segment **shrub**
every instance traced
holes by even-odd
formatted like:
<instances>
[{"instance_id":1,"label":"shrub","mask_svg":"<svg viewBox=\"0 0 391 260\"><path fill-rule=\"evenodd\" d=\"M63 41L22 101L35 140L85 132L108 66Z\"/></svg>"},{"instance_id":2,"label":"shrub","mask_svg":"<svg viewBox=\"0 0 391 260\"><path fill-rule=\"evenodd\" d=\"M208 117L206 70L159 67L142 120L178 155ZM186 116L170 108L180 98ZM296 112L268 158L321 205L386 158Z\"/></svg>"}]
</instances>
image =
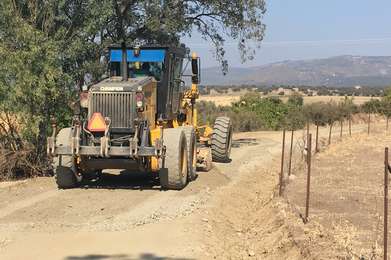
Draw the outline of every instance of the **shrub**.
<instances>
[{"instance_id":1,"label":"shrub","mask_svg":"<svg viewBox=\"0 0 391 260\"><path fill-rule=\"evenodd\" d=\"M300 106L299 108L295 107L295 108L290 109L286 115L283 123L284 127L289 130L296 130L300 129L304 127L306 122L305 113L304 115L303 110Z\"/></svg>"},{"instance_id":2,"label":"shrub","mask_svg":"<svg viewBox=\"0 0 391 260\"><path fill-rule=\"evenodd\" d=\"M291 95L288 99L287 104L290 106L296 107L300 107L303 106L304 102L304 100L302 96L303 95L297 94L299 93L295 93Z\"/></svg>"},{"instance_id":3,"label":"shrub","mask_svg":"<svg viewBox=\"0 0 391 260\"><path fill-rule=\"evenodd\" d=\"M248 111L245 110L241 111L230 111L228 114L232 121L233 127L235 132L247 132L252 131L259 130L264 128L263 123L259 116L253 111Z\"/></svg>"},{"instance_id":4,"label":"shrub","mask_svg":"<svg viewBox=\"0 0 391 260\"><path fill-rule=\"evenodd\" d=\"M362 112L367 113L379 113L383 110L382 105L383 105L381 101L381 100L376 99L372 99L364 103L361 107Z\"/></svg>"},{"instance_id":5,"label":"shrub","mask_svg":"<svg viewBox=\"0 0 391 260\"><path fill-rule=\"evenodd\" d=\"M233 104L233 111L239 112L240 110L245 111L252 111L256 113L262 123L262 129L271 129L276 130L280 129L283 124L283 121L288 111L288 106L281 101L281 99L273 97L274 98L263 98L258 94L253 94L249 95L245 95L239 102Z\"/></svg>"},{"instance_id":6,"label":"shrub","mask_svg":"<svg viewBox=\"0 0 391 260\"><path fill-rule=\"evenodd\" d=\"M321 102L316 102L318 103L314 103L304 106L303 111L304 116L307 122L312 123L319 126L323 126L327 124L327 117L325 113L326 105L325 103Z\"/></svg>"}]
</instances>

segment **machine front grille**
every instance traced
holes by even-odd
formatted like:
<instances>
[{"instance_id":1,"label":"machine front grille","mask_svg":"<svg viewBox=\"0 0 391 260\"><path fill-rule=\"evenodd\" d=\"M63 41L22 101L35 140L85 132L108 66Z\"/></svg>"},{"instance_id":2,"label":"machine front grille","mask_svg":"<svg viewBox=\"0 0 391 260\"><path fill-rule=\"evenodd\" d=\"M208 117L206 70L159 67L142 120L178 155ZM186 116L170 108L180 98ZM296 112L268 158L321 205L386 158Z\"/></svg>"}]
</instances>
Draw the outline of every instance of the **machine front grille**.
<instances>
[{"instance_id":1,"label":"machine front grille","mask_svg":"<svg viewBox=\"0 0 391 260\"><path fill-rule=\"evenodd\" d=\"M94 113L99 112L105 117L109 117L111 120L111 128L132 128L135 115L135 96L133 92L92 92L89 101L89 119Z\"/></svg>"}]
</instances>

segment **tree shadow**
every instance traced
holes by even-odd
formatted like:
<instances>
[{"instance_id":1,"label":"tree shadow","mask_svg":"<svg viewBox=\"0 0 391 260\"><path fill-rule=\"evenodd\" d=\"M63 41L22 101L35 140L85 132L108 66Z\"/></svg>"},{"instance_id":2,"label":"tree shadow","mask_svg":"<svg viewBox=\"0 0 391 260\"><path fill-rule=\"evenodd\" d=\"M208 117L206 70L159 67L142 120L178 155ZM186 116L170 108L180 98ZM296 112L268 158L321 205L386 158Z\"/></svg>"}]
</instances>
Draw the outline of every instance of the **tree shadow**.
<instances>
[{"instance_id":1,"label":"tree shadow","mask_svg":"<svg viewBox=\"0 0 391 260\"><path fill-rule=\"evenodd\" d=\"M127 170L122 170L119 175L114 175L104 171L99 178L90 180L85 180L80 184L79 188L84 189L118 189L141 190L162 190L160 184L159 178L156 174L148 173L143 173L139 171Z\"/></svg>"},{"instance_id":2,"label":"tree shadow","mask_svg":"<svg viewBox=\"0 0 391 260\"><path fill-rule=\"evenodd\" d=\"M63 259L66 260L194 260L194 258L174 257L168 257L158 256L154 254L150 253L145 253L143 254L142 254L137 257L133 257L128 255L120 254L113 255L97 254L93 254L82 256L69 256Z\"/></svg>"},{"instance_id":3,"label":"tree shadow","mask_svg":"<svg viewBox=\"0 0 391 260\"><path fill-rule=\"evenodd\" d=\"M257 145L260 143L254 138L243 138L239 139L233 140L232 145L233 148L239 148L243 146L252 146Z\"/></svg>"}]
</instances>

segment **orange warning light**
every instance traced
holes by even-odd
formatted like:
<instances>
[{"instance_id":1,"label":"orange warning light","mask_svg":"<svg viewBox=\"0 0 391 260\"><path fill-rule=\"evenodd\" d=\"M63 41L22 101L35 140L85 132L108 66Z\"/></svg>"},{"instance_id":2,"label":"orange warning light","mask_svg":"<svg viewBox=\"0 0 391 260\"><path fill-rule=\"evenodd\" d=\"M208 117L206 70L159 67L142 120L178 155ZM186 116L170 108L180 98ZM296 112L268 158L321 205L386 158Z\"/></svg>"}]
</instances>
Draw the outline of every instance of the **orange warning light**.
<instances>
[{"instance_id":1,"label":"orange warning light","mask_svg":"<svg viewBox=\"0 0 391 260\"><path fill-rule=\"evenodd\" d=\"M101 113L97 112L98 113L94 113L88 123L88 130L92 132L104 132L106 129L106 124L104 119Z\"/></svg>"}]
</instances>

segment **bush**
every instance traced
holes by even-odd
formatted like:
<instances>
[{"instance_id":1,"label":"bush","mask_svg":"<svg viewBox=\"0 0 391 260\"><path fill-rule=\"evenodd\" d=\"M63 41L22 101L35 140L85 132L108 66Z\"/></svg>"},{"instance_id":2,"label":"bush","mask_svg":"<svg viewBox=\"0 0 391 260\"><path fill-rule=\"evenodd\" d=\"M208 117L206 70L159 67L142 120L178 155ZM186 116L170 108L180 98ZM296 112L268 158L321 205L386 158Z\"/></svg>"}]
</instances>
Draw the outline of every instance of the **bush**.
<instances>
[{"instance_id":1,"label":"bush","mask_svg":"<svg viewBox=\"0 0 391 260\"><path fill-rule=\"evenodd\" d=\"M299 94L297 93L295 93L289 97L287 103L290 106L296 107L300 107L303 106L304 102L304 101L303 97Z\"/></svg>"},{"instance_id":2,"label":"bush","mask_svg":"<svg viewBox=\"0 0 391 260\"><path fill-rule=\"evenodd\" d=\"M367 113L380 113L384 110L383 107L384 103L380 102L382 101L378 99L372 99L364 103L361 107L362 112Z\"/></svg>"},{"instance_id":3,"label":"bush","mask_svg":"<svg viewBox=\"0 0 391 260\"><path fill-rule=\"evenodd\" d=\"M314 103L304 106L303 111L304 116L307 122L312 123L319 126L323 126L327 124L327 117L325 113L324 114L327 105L325 103L321 102L316 102L318 103Z\"/></svg>"},{"instance_id":4,"label":"bush","mask_svg":"<svg viewBox=\"0 0 391 260\"><path fill-rule=\"evenodd\" d=\"M238 102L233 104L233 111L239 112L241 111L251 111L255 112L258 116L262 125L262 129L268 130L272 129L277 130L281 128L286 115L288 112L288 106L282 102L280 98L263 98L258 94L252 94L250 95L246 95Z\"/></svg>"},{"instance_id":5,"label":"bush","mask_svg":"<svg viewBox=\"0 0 391 260\"><path fill-rule=\"evenodd\" d=\"M259 130L264 128L262 120L259 117L254 111L230 111L228 114L232 121L234 131L237 132L247 132L252 131Z\"/></svg>"},{"instance_id":6,"label":"bush","mask_svg":"<svg viewBox=\"0 0 391 260\"><path fill-rule=\"evenodd\" d=\"M294 95L288 99L288 103L283 103L279 97L271 97L265 98L255 92L244 95L239 102L233 103L232 107L225 107L217 106L212 102L202 102L198 103L199 115L199 123L212 125L216 117L221 116L227 116L231 118L233 125L235 131L275 130L285 129L292 130L297 130L303 128L307 122L320 126L330 125L332 127L335 122L351 118L352 114L356 113L360 110L353 103L352 99L347 98L342 102L338 103L332 102L327 103L319 102L303 106L302 97L299 95ZM391 102L388 102L389 106L387 110L383 104L383 111L388 111L391 117Z\"/></svg>"},{"instance_id":7,"label":"bush","mask_svg":"<svg viewBox=\"0 0 391 260\"><path fill-rule=\"evenodd\" d=\"M289 130L296 130L301 129L305 126L306 120L305 114L304 113L303 108L299 107L295 107L295 108L290 109L286 115L285 119L283 123L284 127Z\"/></svg>"}]
</instances>

